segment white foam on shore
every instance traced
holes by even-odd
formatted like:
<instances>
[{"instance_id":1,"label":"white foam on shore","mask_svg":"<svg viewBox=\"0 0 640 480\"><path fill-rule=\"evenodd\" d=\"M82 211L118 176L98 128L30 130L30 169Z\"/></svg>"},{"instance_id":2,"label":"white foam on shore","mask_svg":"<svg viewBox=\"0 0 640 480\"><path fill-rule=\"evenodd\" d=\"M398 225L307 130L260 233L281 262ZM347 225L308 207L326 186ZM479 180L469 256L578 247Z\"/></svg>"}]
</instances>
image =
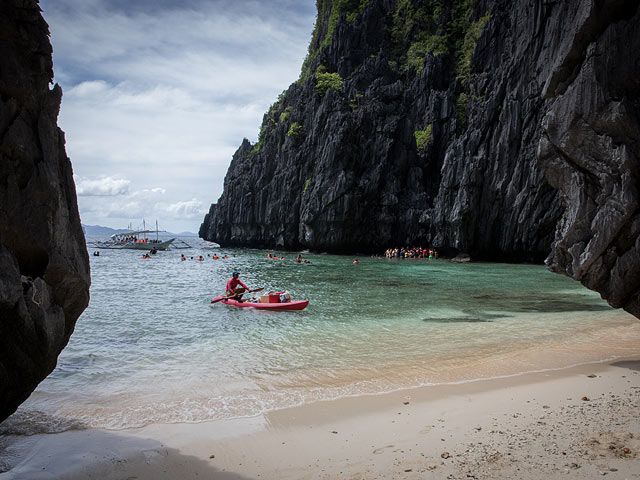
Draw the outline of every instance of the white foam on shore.
<instances>
[{"instance_id":1,"label":"white foam on shore","mask_svg":"<svg viewBox=\"0 0 640 480\"><path fill-rule=\"evenodd\" d=\"M453 384L554 369L636 354L640 343L640 323L628 314L613 310L577 283L545 271L542 267L489 264L457 265L440 262L390 262L365 258L356 270L340 256L316 256L312 267L267 261L260 252L240 252L232 262L249 276L243 279L251 285L302 285L306 291L291 294L312 300L306 311L281 313L248 311L210 303L211 278L223 285L228 273L222 262L180 262L179 255L161 254L151 262L140 263L137 255L119 252L92 259L92 303L81 319L53 374L43 382L19 411L0 426L0 433L29 435L90 427L119 430L159 423L198 423L212 420L252 417L284 408L357 395L374 395L423 386ZM388 295L400 287L403 295ZM150 287L141 295L138 286Z\"/></svg>"},{"instance_id":2,"label":"white foam on shore","mask_svg":"<svg viewBox=\"0 0 640 480\"><path fill-rule=\"evenodd\" d=\"M38 393L15 414L0 426L0 434L31 435L39 433L54 433L89 427L110 430L120 430L143 427L151 424L200 423L215 420L253 417L277 410L316 402L368 395L377 395L429 386L453 385L567 369L580 365L603 363L640 354L640 323L634 321L627 324L603 327L598 331L591 331L564 341L555 341L544 344L533 343L491 353L481 349L468 351L458 356L450 355L435 362L432 357L413 358L413 363L401 365L397 361L363 368L308 372L303 375L286 372L259 381L240 381L233 384L236 390L209 389L206 384L193 379L164 390L163 385L151 385L148 391L115 394L110 396L78 398L71 404L60 400L58 409L52 414L36 407L48 404L50 399L43 393Z\"/></svg>"}]
</instances>

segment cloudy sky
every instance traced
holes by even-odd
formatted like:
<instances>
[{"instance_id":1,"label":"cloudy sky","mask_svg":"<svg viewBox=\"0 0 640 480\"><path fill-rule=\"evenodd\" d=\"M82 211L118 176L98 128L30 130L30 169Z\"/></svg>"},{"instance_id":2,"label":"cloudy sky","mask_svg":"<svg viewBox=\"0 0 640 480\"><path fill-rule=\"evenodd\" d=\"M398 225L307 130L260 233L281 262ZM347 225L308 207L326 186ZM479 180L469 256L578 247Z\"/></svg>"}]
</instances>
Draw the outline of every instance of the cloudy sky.
<instances>
[{"instance_id":1,"label":"cloudy sky","mask_svg":"<svg viewBox=\"0 0 640 480\"><path fill-rule=\"evenodd\" d=\"M173 232L197 231L209 207L222 193L224 177L232 156L244 137L256 142L263 115L279 94L298 78L311 36L316 14L313 0L39 0L44 16L50 27L54 56L54 80L64 91L59 123L66 135L66 149L73 166L81 218L84 224L124 228L130 223L135 229L144 219Z\"/></svg>"}]
</instances>

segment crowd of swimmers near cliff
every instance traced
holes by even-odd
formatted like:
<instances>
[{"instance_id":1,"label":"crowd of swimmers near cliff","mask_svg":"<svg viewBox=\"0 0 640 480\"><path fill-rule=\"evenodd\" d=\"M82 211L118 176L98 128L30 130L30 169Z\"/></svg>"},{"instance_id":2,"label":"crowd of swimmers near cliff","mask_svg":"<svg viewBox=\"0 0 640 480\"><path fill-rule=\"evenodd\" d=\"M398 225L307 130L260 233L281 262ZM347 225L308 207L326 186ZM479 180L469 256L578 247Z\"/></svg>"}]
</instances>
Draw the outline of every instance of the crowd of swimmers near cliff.
<instances>
[{"instance_id":1,"label":"crowd of swimmers near cliff","mask_svg":"<svg viewBox=\"0 0 640 480\"><path fill-rule=\"evenodd\" d=\"M390 259L393 258L421 258L438 259L438 252L434 249L429 249L421 247L397 247L385 250L385 256Z\"/></svg>"},{"instance_id":2,"label":"crowd of swimmers near cliff","mask_svg":"<svg viewBox=\"0 0 640 480\"><path fill-rule=\"evenodd\" d=\"M385 251L385 257L389 259L400 258L398 259L417 258L438 259L438 253L435 249L419 247L402 247L400 248L390 248ZM225 255L215 253L212 255L207 253L207 257L216 260L220 259L225 260L229 258L229 256L225 254ZM285 260L284 256L279 257L270 252L269 252L266 257L271 260ZM308 260L303 260L300 253L294 260L298 263L312 263ZM205 261L203 254L196 257L191 256L189 259L197 261ZM181 261L186 261L188 258L183 254L181 254ZM151 258L148 253L141 257L146 259ZM353 260L353 264L360 264L359 260ZM99 255L99 252L94 252L95 257ZM155 253L154 251L149 253Z\"/></svg>"},{"instance_id":3,"label":"crowd of swimmers near cliff","mask_svg":"<svg viewBox=\"0 0 640 480\"><path fill-rule=\"evenodd\" d=\"M225 260L229 258L229 256L225 254L226 255L220 255L220 256L216 253L214 253L213 256L207 253L207 257L212 258L210 259L216 260L220 259ZM192 255L189 260L203 261L206 259L201 255L199 256L194 258ZM189 259L183 254L181 254L181 261L185 261Z\"/></svg>"},{"instance_id":4,"label":"crowd of swimmers near cliff","mask_svg":"<svg viewBox=\"0 0 640 480\"><path fill-rule=\"evenodd\" d=\"M277 255L273 255L270 251L267 255L267 258L271 260L285 260L285 256L278 257ZM307 264L312 262L307 260L303 260L301 254L300 254L296 257L295 261L298 263L303 263Z\"/></svg>"},{"instance_id":5,"label":"crowd of swimmers near cliff","mask_svg":"<svg viewBox=\"0 0 640 480\"><path fill-rule=\"evenodd\" d=\"M225 254L225 255L214 253L213 255L207 253L207 257L216 260L220 259L225 260L229 258L229 256ZM269 252L266 258L273 260L285 260L284 256L279 257ZM312 263L308 260L303 260L300 253L295 260L298 263L306 263L304 264ZM189 259L197 261L203 261L206 259L201 255L196 257L191 256ZM183 254L181 254L181 261L186 261L188 258ZM146 255L142 258L148 258Z\"/></svg>"}]
</instances>

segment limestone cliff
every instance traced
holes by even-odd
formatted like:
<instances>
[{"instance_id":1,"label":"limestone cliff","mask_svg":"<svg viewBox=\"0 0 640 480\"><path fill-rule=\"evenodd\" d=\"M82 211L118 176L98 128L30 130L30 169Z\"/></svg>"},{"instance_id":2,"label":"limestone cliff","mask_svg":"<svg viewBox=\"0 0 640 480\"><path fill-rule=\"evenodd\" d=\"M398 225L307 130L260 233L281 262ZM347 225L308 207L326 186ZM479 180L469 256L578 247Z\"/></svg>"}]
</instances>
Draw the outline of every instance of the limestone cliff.
<instances>
[{"instance_id":1,"label":"limestone cliff","mask_svg":"<svg viewBox=\"0 0 640 480\"><path fill-rule=\"evenodd\" d=\"M203 223L200 235L222 244L290 248L306 248L336 252L380 252L391 245L433 245L443 253L464 251L478 258L513 260L542 260L548 254L561 211L556 192L545 182L543 169L535 155L544 112L542 95L548 58L554 47L545 31L557 5L528 6L532 2L462 2L372 0L368 2L325 1L320 4L316 28L300 80L291 86L265 116L258 145L244 144L234 156L226 178L224 192ZM336 80L325 89L323 80Z\"/></svg>"},{"instance_id":2,"label":"limestone cliff","mask_svg":"<svg viewBox=\"0 0 640 480\"><path fill-rule=\"evenodd\" d=\"M640 317L640 33L640 10L636 1L589 2L583 9L574 11L566 24L571 26L570 33L559 48L542 96L549 99L539 150L540 159L544 163L550 183L561 191L566 210L559 224L552 252L546 262L552 270L572 276L589 288L597 291L615 307L620 307Z\"/></svg>"},{"instance_id":3,"label":"limestone cliff","mask_svg":"<svg viewBox=\"0 0 640 480\"><path fill-rule=\"evenodd\" d=\"M0 421L12 413L55 367L58 355L68 341L78 317L88 304L90 279L88 256L79 217L71 164L66 155L64 133L56 126L62 93L58 84L50 89L53 73L48 27L35 0L3 0L0 4L0 345Z\"/></svg>"},{"instance_id":4,"label":"limestone cliff","mask_svg":"<svg viewBox=\"0 0 640 480\"><path fill-rule=\"evenodd\" d=\"M639 69L636 31L640 31L635 0L578 0L574 2L538 0L319 0L316 27L300 79L288 88L265 115L257 144L245 140L232 159L220 199L211 208L200 229L200 236L223 245L347 252L380 252L391 245L432 245L444 253L464 252L481 259L542 261L553 250L548 262L554 270L572 275L603 294L613 304L637 312L638 279L637 160L637 79Z\"/></svg>"}]
</instances>

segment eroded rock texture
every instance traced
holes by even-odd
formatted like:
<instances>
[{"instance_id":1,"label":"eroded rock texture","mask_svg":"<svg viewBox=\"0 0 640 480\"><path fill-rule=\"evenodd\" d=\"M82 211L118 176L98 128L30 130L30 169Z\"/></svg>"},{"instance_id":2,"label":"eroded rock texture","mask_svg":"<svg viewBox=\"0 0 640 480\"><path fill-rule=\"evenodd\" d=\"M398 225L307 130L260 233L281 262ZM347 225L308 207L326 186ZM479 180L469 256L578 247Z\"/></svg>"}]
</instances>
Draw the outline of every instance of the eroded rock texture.
<instances>
[{"instance_id":1,"label":"eroded rock texture","mask_svg":"<svg viewBox=\"0 0 640 480\"><path fill-rule=\"evenodd\" d=\"M223 245L347 252L381 252L389 246L432 245L445 254L466 253L477 259L542 261L556 245L547 263L556 271L569 274L599 292L615 306L623 306L638 315L638 137L639 20L637 0L480 0L476 2L425 0L373 0L366 2L325 0L318 3L319 14L301 79L289 87L265 115L258 144L245 141L234 155L226 177L223 194L204 219L199 235ZM335 74L333 87L319 88L319 76ZM425 54L416 65L416 52Z\"/></svg>"},{"instance_id":2,"label":"eroded rock texture","mask_svg":"<svg viewBox=\"0 0 640 480\"><path fill-rule=\"evenodd\" d=\"M79 217L71 164L65 153L63 132L56 126L62 94L59 85L49 89L52 78L52 51L48 35L48 27L42 16L37 2L32 0L3 0L0 4L0 421L12 413L55 367L58 355L68 341L78 317L88 304L90 279L88 256Z\"/></svg>"},{"instance_id":3,"label":"eroded rock texture","mask_svg":"<svg viewBox=\"0 0 640 480\"><path fill-rule=\"evenodd\" d=\"M497 1L480 2L472 9L461 15L463 2L438 2L371 0L360 12L340 13L330 41L326 41L335 2L322 2L308 60L309 75L291 86L265 116L258 150L246 141L235 154L226 178L223 195L204 220L200 235L223 245L299 248L336 252L380 252L392 245L434 245L442 254L464 252L476 258L508 260L543 260L548 254L561 211L556 192L545 180L542 165L535 159L545 101L541 95L553 52L563 37L547 37L550 18L559 14L563 2ZM421 38L420 27L445 45L426 55L419 65L410 65L407 59ZM344 79L344 88L319 92L317 74L322 67ZM432 15L435 3L443 3L442 14ZM420 146L415 137L420 131L428 140ZM303 128L297 136L290 130L294 122Z\"/></svg>"},{"instance_id":4,"label":"eroded rock texture","mask_svg":"<svg viewBox=\"0 0 640 480\"><path fill-rule=\"evenodd\" d=\"M576 12L567 23L572 33L562 45L543 94L551 100L543 122L544 129L539 151L549 182L561 191L566 210L558 227L557 236L547 263L552 270L571 276L589 288L599 292L613 307L621 307L640 318L640 212L639 208L640 168L640 13L636 1L612 1L605 2L585 2L585 8Z\"/></svg>"}]
</instances>

